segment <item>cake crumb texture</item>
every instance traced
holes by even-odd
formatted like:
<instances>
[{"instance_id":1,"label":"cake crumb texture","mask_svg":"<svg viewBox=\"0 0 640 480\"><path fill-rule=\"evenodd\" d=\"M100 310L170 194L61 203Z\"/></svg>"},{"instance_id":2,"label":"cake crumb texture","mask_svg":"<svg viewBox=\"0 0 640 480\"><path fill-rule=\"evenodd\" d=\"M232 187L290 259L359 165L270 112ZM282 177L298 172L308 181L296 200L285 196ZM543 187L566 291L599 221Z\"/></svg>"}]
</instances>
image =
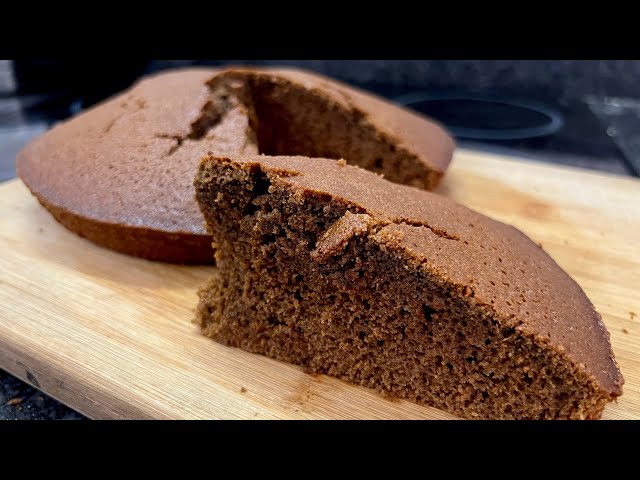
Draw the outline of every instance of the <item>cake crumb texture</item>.
<instances>
[{"instance_id":1,"label":"cake crumb texture","mask_svg":"<svg viewBox=\"0 0 640 480\"><path fill-rule=\"evenodd\" d=\"M195 181L197 198L215 242L218 269L200 292L197 319L203 334L221 343L303 366L305 371L330 375L472 419L599 419L605 405L622 394L623 379L616 364L605 325L580 287L540 248L517 229L484 216L440 196L391 183L370 172L332 160L254 156L235 158L211 155L202 160Z\"/></svg>"}]
</instances>

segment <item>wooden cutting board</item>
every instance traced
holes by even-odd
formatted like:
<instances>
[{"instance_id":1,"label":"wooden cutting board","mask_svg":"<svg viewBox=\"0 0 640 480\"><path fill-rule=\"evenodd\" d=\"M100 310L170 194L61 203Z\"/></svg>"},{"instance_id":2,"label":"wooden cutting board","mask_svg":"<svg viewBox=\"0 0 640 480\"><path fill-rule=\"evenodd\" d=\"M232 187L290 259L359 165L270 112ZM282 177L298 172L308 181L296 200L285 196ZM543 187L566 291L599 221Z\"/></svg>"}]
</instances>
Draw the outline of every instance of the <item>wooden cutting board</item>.
<instances>
[{"instance_id":1,"label":"wooden cutting board","mask_svg":"<svg viewBox=\"0 0 640 480\"><path fill-rule=\"evenodd\" d=\"M184 267L151 262L122 255L97 247L62 228L36 201L19 180L0 185L0 366L91 418L225 418L229 419L284 418L446 419L455 417L438 410L380 396L369 389L353 386L331 377L306 375L297 367L223 346L200 336L193 322L196 291L214 267ZM562 267L580 283L601 314L611 334L612 345L626 381L622 398L605 409L604 419L640 418L640 181L460 150L439 192L481 212L516 226L542 245Z\"/></svg>"}]
</instances>

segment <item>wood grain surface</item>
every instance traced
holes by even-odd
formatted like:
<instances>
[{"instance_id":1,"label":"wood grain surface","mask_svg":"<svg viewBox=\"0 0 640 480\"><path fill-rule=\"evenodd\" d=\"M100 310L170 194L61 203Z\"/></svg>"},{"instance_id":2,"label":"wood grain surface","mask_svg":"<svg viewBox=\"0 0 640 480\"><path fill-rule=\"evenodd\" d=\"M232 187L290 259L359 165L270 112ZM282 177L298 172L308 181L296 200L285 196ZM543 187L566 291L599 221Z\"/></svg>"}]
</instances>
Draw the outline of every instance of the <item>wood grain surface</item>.
<instances>
[{"instance_id":1,"label":"wood grain surface","mask_svg":"<svg viewBox=\"0 0 640 480\"><path fill-rule=\"evenodd\" d=\"M406 401L386 398L369 389L353 386L332 377L306 375L297 367L223 346L200 336L193 320L197 289L214 267L184 267L151 262L122 255L97 247L62 228L34 199L19 179L0 185L0 366L91 418L259 419L452 419L453 415ZM543 246L548 253L579 282L602 316L611 334L613 348L626 381L622 398L605 409L604 419L640 418L640 180L612 176L459 150L452 166L438 192L490 216L518 227Z\"/></svg>"}]
</instances>

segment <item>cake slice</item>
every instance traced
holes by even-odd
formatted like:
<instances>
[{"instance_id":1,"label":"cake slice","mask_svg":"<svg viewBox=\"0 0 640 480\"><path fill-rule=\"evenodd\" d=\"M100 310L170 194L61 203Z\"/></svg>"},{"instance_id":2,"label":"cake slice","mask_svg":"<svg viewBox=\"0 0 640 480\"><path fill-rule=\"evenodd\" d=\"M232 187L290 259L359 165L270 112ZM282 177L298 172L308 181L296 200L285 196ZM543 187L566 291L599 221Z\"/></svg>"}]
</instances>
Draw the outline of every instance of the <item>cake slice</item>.
<instances>
[{"instance_id":1,"label":"cake slice","mask_svg":"<svg viewBox=\"0 0 640 480\"><path fill-rule=\"evenodd\" d=\"M195 181L197 199L214 240L217 270L202 291L196 317L203 334L221 343L303 366L306 371L327 374L444 410L466 418L503 419L598 419L605 405L622 393L623 380L612 353L607 329L581 288L538 246L517 229L477 213L438 195L388 182L377 175L339 161L293 157L248 156L240 159L209 155L202 160Z\"/></svg>"},{"instance_id":2,"label":"cake slice","mask_svg":"<svg viewBox=\"0 0 640 480\"><path fill-rule=\"evenodd\" d=\"M210 152L225 155L267 154L271 155L290 154L339 158L386 175L390 180L429 189L436 185L450 162L454 144L450 136L438 125L417 114L374 96L318 75L290 69L195 69L166 72L144 79L127 91L60 124L28 144L17 156L17 172L29 189L59 222L74 232L100 245L117 251L150 259L181 263L211 262L211 238L206 233L202 215L193 197L193 178L200 158Z\"/></svg>"}]
</instances>

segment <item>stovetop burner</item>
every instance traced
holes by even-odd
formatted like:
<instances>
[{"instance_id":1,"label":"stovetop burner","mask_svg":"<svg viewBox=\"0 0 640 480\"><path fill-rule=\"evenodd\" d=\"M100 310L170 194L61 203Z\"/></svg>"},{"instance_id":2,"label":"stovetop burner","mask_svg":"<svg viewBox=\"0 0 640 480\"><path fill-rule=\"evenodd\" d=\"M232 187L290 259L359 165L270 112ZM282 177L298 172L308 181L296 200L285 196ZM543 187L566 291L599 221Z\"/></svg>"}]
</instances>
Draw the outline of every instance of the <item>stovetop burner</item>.
<instances>
[{"instance_id":1,"label":"stovetop burner","mask_svg":"<svg viewBox=\"0 0 640 480\"><path fill-rule=\"evenodd\" d=\"M458 138L481 140L519 140L552 135L562 128L564 120L560 112L542 103L518 99L455 93L417 92L395 98L397 102L421 112L441 122Z\"/></svg>"}]
</instances>

